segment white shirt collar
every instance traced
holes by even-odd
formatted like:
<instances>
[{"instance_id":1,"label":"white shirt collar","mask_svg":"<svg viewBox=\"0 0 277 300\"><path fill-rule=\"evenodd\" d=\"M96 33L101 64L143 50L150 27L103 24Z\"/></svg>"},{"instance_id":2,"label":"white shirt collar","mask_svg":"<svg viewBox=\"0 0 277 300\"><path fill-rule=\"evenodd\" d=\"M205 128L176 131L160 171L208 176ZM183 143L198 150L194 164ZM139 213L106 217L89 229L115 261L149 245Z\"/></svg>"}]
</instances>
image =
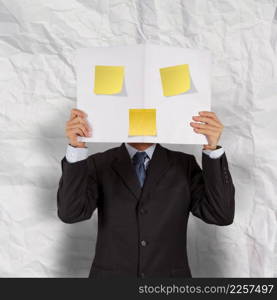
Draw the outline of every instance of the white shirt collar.
<instances>
[{"instance_id":1,"label":"white shirt collar","mask_svg":"<svg viewBox=\"0 0 277 300\"><path fill-rule=\"evenodd\" d=\"M131 159L132 159L136 152L146 152L149 158L150 159L151 159L153 154L156 147L156 146L155 142L154 144L150 146L146 149L142 151L140 151L133 147L127 143L125 143L125 146L129 154Z\"/></svg>"}]
</instances>

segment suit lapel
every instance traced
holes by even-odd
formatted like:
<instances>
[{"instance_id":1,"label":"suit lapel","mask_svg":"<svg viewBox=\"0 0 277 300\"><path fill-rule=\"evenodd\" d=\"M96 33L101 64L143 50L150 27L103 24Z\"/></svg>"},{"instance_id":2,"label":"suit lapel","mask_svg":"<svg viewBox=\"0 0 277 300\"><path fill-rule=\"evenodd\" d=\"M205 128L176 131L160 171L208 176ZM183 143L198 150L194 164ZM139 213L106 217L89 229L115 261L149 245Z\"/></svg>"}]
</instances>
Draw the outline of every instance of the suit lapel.
<instances>
[{"instance_id":1,"label":"suit lapel","mask_svg":"<svg viewBox=\"0 0 277 300\"><path fill-rule=\"evenodd\" d=\"M168 157L166 149L159 144L157 144L152 157L150 161L147 169L147 173L144 184L143 189L141 189L137 176L130 157L128 152L123 142L117 150L115 158L112 164L112 167L115 171L121 178L124 183L127 187L130 190L137 200L138 200L143 192L142 196L145 195L153 189L158 183L170 166L170 161Z\"/></svg>"},{"instance_id":2,"label":"suit lapel","mask_svg":"<svg viewBox=\"0 0 277 300\"><path fill-rule=\"evenodd\" d=\"M124 183L127 187L137 199L139 199L141 192L141 188L130 157L128 152L123 142L120 147L117 150L116 156L112 164L112 167L121 178Z\"/></svg>"},{"instance_id":3,"label":"suit lapel","mask_svg":"<svg viewBox=\"0 0 277 300\"><path fill-rule=\"evenodd\" d=\"M166 149L159 144L157 144L153 154L152 158L149 163L146 173L147 174L145 180L142 193L142 197L155 188L155 187L170 167L171 165Z\"/></svg>"}]
</instances>

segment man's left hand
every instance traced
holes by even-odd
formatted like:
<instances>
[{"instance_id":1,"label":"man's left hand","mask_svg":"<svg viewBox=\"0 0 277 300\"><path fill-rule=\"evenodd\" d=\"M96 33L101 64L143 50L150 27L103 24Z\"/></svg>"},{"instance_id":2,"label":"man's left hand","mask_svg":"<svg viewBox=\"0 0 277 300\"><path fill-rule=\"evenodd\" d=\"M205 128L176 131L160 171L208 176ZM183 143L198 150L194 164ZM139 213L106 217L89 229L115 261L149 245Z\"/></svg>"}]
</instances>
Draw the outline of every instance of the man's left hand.
<instances>
[{"instance_id":1,"label":"man's left hand","mask_svg":"<svg viewBox=\"0 0 277 300\"><path fill-rule=\"evenodd\" d=\"M205 111L199 112L199 116L193 116L192 118L195 122L189 122L191 126L196 133L205 135L208 143L208 145L204 145L204 149L208 149L212 150L216 149L219 140L224 127L222 123L219 120L214 112ZM202 122L200 123L196 123L196 122Z\"/></svg>"}]
</instances>

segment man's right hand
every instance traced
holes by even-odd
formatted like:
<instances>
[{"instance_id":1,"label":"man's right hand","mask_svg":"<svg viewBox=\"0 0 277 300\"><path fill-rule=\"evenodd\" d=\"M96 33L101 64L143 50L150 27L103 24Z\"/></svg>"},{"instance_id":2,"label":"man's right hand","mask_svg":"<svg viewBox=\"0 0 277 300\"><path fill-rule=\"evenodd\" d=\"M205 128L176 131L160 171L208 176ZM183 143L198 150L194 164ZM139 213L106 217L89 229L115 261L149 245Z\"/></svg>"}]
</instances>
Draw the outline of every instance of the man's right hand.
<instances>
[{"instance_id":1,"label":"man's right hand","mask_svg":"<svg viewBox=\"0 0 277 300\"><path fill-rule=\"evenodd\" d=\"M66 122L66 135L69 140L70 145L74 146L75 147L82 148L86 147L86 143L84 142L80 142L77 140L78 136L89 137L91 136L91 128L90 128L86 119L87 115L86 113L78 109L72 109L71 112L70 120Z\"/></svg>"}]
</instances>

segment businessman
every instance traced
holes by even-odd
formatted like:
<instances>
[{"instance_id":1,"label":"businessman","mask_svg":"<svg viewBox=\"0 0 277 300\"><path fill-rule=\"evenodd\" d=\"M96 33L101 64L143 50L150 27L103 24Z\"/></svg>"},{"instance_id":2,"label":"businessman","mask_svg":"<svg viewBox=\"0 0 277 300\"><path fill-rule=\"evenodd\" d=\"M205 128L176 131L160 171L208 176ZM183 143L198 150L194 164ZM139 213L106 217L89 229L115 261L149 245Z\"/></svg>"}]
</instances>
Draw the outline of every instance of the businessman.
<instances>
[{"instance_id":1,"label":"businessman","mask_svg":"<svg viewBox=\"0 0 277 300\"><path fill-rule=\"evenodd\" d=\"M72 109L70 119L66 126L66 133L69 140L66 155L62 160L62 173L57 194L58 216L64 223L74 223L89 219L97 207L98 217L98 231L95 255L88 278L146 277L192 277L188 261L186 244L187 234L187 224L190 212L207 223L224 226L233 223L235 207L234 195L235 191L223 148L218 145L223 126L214 112L201 111L198 116L193 116L190 125L197 134L204 134L207 139L207 144L203 145L202 162L202 171L198 165L193 155L167 149L159 144L139 143L122 143L121 146L88 156L86 144L77 140L78 136L90 137L93 133L86 120L86 114L80 110Z\"/></svg>"}]
</instances>

